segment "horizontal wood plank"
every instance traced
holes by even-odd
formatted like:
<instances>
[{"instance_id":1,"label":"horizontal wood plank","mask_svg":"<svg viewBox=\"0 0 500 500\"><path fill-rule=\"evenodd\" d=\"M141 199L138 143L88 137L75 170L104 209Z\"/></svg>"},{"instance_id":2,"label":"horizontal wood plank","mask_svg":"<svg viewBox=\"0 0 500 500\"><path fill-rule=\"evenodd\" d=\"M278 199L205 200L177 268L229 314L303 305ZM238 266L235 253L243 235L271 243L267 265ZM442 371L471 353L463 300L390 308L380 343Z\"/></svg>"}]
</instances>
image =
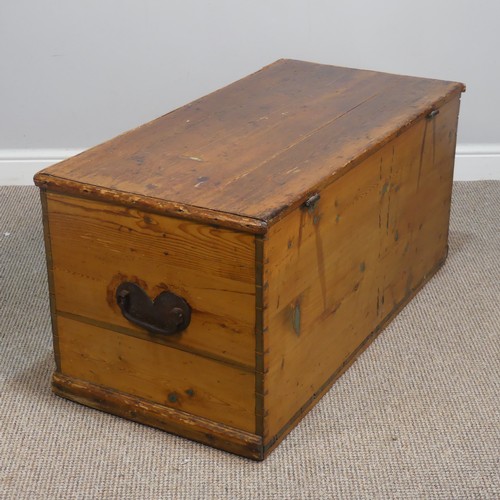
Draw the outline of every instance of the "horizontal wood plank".
<instances>
[{"instance_id":1,"label":"horizontal wood plank","mask_svg":"<svg viewBox=\"0 0 500 500\"><path fill-rule=\"evenodd\" d=\"M256 460L263 460L262 438L253 434L238 430L213 421L191 415L185 412L171 408L78 379L72 378L56 372L53 377L52 390L60 396L90 407L173 433L230 452L235 453Z\"/></svg>"},{"instance_id":2,"label":"horizontal wood plank","mask_svg":"<svg viewBox=\"0 0 500 500\"><path fill-rule=\"evenodd\" d=\"M51 240L52 258L53 291L58 311L78 316L148 336L147 332L123 317L115 299L115 289L123 281L135 281L153 298L167 289L183 297L193 309L190 327L179 334L164 337L162 341L171 345L202 352L243 364L252 369L255 362L254 350L255 270L255 247L252 235L157 215L99 202L50 193L47 196L47 209Z\"/></svg>"},{"instance_id":3,"label":"horizontal wood plank","mask_svg":"<svg viewBox=\"0 0 500 500\"><path fill-rule=\"evenodd\" d=\"M255 378L253 374L189 353L59 316L58 320L59 346L61 357L61 372L65 375L79 379L172 408L180 410L251 433L255 433L255 397L254 392Z\"/></svg>"}]
</instances>

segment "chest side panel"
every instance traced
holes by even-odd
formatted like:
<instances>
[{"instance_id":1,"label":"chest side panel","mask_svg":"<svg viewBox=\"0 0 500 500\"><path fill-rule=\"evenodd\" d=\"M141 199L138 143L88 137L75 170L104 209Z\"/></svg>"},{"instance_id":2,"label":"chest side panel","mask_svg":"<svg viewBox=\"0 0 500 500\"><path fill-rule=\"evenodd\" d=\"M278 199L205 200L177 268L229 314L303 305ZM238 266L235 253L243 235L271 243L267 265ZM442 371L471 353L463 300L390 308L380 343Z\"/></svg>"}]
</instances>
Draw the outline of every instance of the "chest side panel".
<instances>
[{"instance_id":1,"label":"chest side panel","mask_svg":"<svg viewBox=\"0 0 500 500\"><path fill-rule=\"evenodd\" d=\"M296 210L272 226L264 243L263 366L263 418L264 440L269 448L279 441L324 392L381 327L386 324L443 262L447 253L447 241L459 101L457 97L443 106L434 118L421 120L322 191L320 201L313 207Z\"/></svg>"},{"instance_id":2,"label":"chest side panel","mask_svg":"<svg viewBox=\"0 0 500 500\"><path fill-rule=\"evenodd\" d=\"M51 243L55 302L57 306L57 314L181 349L238 364L247 369L254 369L255 245L252 235L99 202L50 193L46 197ZM146 332L123 317L115 297L116 287L125 280L136 283L153 299L163 291L168 290L184 298L192 308L191 323L181 334L151 337Z\"/></svg>"}]
</instances>

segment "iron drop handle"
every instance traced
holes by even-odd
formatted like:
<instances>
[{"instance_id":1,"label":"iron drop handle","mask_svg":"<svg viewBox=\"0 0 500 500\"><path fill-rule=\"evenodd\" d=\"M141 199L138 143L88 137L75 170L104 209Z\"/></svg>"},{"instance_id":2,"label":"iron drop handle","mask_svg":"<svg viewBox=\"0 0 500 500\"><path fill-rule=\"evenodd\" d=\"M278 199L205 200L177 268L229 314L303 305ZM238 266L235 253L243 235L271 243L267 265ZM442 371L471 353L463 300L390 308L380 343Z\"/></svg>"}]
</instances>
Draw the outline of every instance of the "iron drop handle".
<instances>
[{"instance_id":1,"label":"iron drop handle","mask_svg":"<svg viewBox=\"0 0 500 500\"><path fill-rule=\"evenodd\" d=\"M154 334L169 335L181 332L187 328L190 322L191 316L191 309L188 303L181 297L171 292L166 291L161 293L152 301L147 294L140 286L135 283L129 282L123 282L116 288L116 301L124 317L132 323Z\"/></svg>"}]
</instances>

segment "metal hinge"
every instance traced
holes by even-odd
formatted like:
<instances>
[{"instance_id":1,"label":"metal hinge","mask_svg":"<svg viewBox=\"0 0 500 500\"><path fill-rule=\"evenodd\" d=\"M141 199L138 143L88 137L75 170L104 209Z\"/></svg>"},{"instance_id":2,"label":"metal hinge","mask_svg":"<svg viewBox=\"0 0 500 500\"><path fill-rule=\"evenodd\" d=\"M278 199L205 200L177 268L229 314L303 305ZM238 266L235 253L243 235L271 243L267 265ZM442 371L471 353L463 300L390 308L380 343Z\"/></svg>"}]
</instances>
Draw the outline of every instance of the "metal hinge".
<instances>
[{"instance_id":1,"label":"metal hinge","mask_svg":"<svg viewBox=\"0 0 500 500\"><path fill-rule=\"evenodd\" d=\"M308 209L314 209L315 206L320 199L320 195L319 193L315 193L306 200L303 204L304 207Z\"/></svg>"},{"instance_id":2,"label":"metal hinge","mask_svg":"<svg viewBox=\"0 0 500 500\"><path fill-rule=\"evenodd\" d=\"M427 119L432 119L440 113L439 109L434 109L436 110L432 110L427 116Z\"/></svg>"}]
</instances>

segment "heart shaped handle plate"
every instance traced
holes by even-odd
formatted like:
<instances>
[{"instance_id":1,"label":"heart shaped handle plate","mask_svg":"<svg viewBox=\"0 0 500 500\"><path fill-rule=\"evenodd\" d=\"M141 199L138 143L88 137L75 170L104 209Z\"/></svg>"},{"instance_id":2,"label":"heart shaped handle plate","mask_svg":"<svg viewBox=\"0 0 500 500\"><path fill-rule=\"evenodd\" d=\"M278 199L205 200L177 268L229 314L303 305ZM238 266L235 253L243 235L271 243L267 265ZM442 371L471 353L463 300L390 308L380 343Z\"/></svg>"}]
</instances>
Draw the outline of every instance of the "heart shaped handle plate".
<instances>
[{"instance_id":1,"label":"heart shaped handle plate","mask_svg":"<svg viewBox=\"0 0 500 500\"><path fill-rule=\"evenodd\" d=\"M152 301L148 295L140 286L132 282L123 282L116 288L116 301L124 317L132 323L154 334L171 335L182 331L188 327L191 317L191 309L188 303L181 297L171 292L166 291L161 293Z\"/></svg>"}]
</instances>

